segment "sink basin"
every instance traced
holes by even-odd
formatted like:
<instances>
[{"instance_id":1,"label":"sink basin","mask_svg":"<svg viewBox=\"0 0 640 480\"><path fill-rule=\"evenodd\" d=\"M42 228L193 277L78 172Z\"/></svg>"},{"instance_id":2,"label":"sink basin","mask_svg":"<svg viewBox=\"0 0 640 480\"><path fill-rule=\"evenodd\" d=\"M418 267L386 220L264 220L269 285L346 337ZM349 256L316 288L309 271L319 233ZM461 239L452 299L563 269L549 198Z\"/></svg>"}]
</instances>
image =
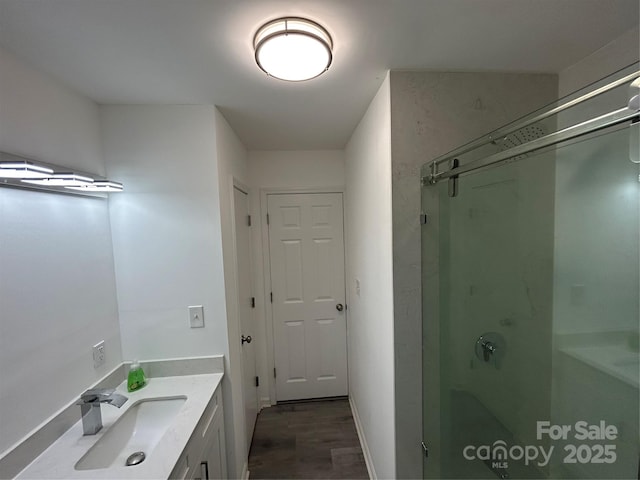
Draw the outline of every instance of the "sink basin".
<instances>
[{"instance_id":1,"label":"sink basin","mask_svg":"<svg viewBox=\"0 0 640 480\"><path fill-rule=\"evenodd\" d=\"M136 452L144 452L146 459L152 454L153 450L182 407L186 400L186 396L173 397L153 398L140 400L133 404L123 414L102 436L75 465L75 470L87 470L102 469L114 466L125 466L127 459ZM107 406L101 408L112 408Z\"/></svg>"}]
</instances>

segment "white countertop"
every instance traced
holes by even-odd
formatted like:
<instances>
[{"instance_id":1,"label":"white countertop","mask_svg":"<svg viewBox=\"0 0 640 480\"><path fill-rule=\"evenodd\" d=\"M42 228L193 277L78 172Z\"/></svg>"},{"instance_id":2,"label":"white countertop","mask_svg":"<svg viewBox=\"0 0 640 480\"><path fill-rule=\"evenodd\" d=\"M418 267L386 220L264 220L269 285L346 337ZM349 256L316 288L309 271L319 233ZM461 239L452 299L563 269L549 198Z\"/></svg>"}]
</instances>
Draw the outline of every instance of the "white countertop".
<instances>
[{"instance_id":1,"label":"white countertop","mask_svg":"<svg viewBox=\"0 0 640 480\"><path fill-rule=\"evenodd\" d=\"M136 392L127 392L126 381L118 386L117 391L128 397L128 401L119 409L108 405L101 405L103 428L96 435L83 436L82 421L78 422L22 471L16 478L21 479L167 479L173 469L211 398L223 377L223 373L153 378L148 379L148 385ZM94 470L75 470L74 466L80 459L105 433L114 422L139 400L173 396L187 396L186 400L171 426L167 430L153 451L143 463L135 466L118 466Z\"/></svg>"}]
</instances>

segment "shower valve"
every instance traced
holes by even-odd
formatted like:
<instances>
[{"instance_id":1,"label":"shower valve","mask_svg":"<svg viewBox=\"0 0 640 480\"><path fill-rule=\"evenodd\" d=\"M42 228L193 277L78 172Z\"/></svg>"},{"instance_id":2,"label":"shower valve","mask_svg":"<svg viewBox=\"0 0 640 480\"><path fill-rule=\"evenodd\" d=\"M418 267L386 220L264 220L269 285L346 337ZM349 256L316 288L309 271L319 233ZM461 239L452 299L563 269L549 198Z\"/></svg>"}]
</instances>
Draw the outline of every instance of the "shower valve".
<instances>
[{"instance_id":1,"label":"shower valve","mask_svg":"<svg viewBox=\"0 0 640 480\"><path fill-rule=\"evenodd\" d=\"M488 362L491 358L492 355L496 352L497 348L498 347L491 342L489 341L485 341L480 344L482 345L481 346L483 351L483 358L485 362Z\"/></svg>"},{"instance_id":2,"label":"shower valve","mask_svg":"<svg viewBox=\"0 0 640 480\"><path fill-rule=\"evenodd\" d=\"M488 332L480 336L477 340L475 346L476 357L480 360L486 363L492 363L496 368L500 368L500 362L505 353L506 342L504 338L500 333L494 332Z\"/></svg>"}]
</instances>

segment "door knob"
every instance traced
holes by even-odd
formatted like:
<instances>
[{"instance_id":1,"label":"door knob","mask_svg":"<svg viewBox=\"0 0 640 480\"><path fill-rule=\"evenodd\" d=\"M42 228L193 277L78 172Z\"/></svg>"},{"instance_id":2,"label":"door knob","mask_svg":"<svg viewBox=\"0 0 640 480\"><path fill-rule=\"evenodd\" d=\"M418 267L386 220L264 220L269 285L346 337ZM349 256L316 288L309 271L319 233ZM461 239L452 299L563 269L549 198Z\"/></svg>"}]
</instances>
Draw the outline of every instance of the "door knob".
<instances>
[{"instance_id":1,"label":"door knob","mask_svg":"<svg viewBox=\"0 0 640 480\"><path fill-rule=\"evenodd\" d=\"M246 336L246 338L243 334L241 337L241 344L243 345L245 343L251 343L252 339L252 337L250 336Z\"/></svg>"},{"instance_id":2,"label":"door knob","mask_svg":"<svg viewBox=\"0 0 640 480\"><path fill-rule=\"evenodd\" d=\"M340 312L343 311L344 307L343 308L343 304L339 303L336 305L336 309Z\"/></svg>"}]
</instances>

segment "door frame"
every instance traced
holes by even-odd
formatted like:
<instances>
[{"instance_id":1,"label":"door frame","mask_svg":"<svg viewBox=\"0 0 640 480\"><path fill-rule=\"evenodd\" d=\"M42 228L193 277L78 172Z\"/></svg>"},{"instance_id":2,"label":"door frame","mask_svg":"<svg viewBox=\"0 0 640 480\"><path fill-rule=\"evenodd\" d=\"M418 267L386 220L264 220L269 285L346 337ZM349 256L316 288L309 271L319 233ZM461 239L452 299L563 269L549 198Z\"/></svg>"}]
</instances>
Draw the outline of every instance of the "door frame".
<instances>
[{"instance_id":1,"label":"door frame","mask_svg":"<svg viewBox=\"0 0 640 480\"><path fill-rule=\"evenodd\" d=\"M234 266L235 302L235 309L237 313L237 324L240 334L242 334L242 320L240 314L240 283L239 285L240 272L238 268L237 234L235 191L236 189L246 195L247 209L247 213L251 217L251 189L234 176L232 178L231 195L232 213L231 217L232 227ZM246 421L245 372L246 368L242 345L239 350L240 354L240 368L242 379L242 410L245 421L245 432L246 430ZM255 295L255 260L252 254L249 263L249 282L252 296ZM252 308L250 322L255 329L257 323L256 314ZM257 387L256 385L256 416L259 412L261 407ZM254 370L257 375L257 349L254 345ZM253 240L253 234L250 228L249 233L249 247L251 251ZM246 438L247 444L247 455L250 448L252 438ZM232 340L230 337L230 344Z\"/></svg>"},{"instance_id":2,"label":"door frame","mask_svg":"<svg viewBox=\"0 0 640 480\"><path fill-rule=\"evenodd\" d=\"M275 348L273 328L273 312L272 305L269 300L272 289L271 282L270 248L269 243L269 232L266 217L268 210L268 195L277 194L302 194L325 193L341 193L343 201L343 243L345 270L345 294L346 304L349 305L349 290L346 276L347 272L347 224L345 216L346 209L345 186L328 186L325 187L260 188L261 237L263 268L264 301L265 335L267 356L269 397L271 405L276 405L276 383L273 374L275 367ZM349 321L348 309L345 310L347 353L347 381L349 385L348 353Z\"/></svg>"}]
</instances>

